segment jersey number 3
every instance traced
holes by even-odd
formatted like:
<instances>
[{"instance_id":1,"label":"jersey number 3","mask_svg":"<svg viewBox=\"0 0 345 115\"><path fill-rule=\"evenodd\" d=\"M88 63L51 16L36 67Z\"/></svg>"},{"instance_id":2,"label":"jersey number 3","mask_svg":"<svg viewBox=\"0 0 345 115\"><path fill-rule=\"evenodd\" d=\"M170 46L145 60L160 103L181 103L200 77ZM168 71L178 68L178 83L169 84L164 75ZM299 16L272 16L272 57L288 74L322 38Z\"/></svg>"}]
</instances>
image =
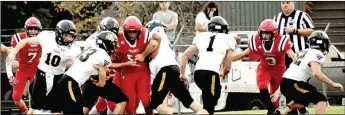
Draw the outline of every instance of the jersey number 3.
<instances>
[{"instance_id":1,"label":"jersey number 3","mask_svg":"<svg viewBox=\"0 0 345 115\"><path fill-rule=\"evenodd\" d=\"M267 57L265 58L268 62L268 65L275 65L276 63L276 59L273 57Z\"/></svg>"},{"instance_id":2,"label":"jersey number 3","mask_svg":"<svg viewBox=\"0 0 345 115\"><path fill-rule=\"evenodd\" d=\"M87 50L84 54L83 52L81 56L80 54L79 60L82 62L86 61L89 57L89 56L94 54L94 52L95 54L97 50L95 49L91 49Z\"/></svg>"},{"instance_id":3,"label":"jersey number 3","mask_svg":"<svg viewBox=\"0 0 345 115\"><path fill-rule=\"evenodd\" d=\"M61 57L57 55L52 56L52 59L51 57L51 53L48 53L47 56L47 58L45 62L47 65L52 65L53 67L57 67L59 64L61 60Z\"/></svg>"}]
</instances>

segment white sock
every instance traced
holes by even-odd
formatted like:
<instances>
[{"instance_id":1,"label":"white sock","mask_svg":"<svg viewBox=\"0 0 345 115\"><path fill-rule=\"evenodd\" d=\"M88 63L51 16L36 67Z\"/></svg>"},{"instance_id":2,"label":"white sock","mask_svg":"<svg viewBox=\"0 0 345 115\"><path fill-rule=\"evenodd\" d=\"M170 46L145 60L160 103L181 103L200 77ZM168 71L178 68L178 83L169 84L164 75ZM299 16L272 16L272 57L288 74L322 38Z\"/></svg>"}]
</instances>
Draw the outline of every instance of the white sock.
<instances>
[{"instance_id":1,"label":"white sock","mask_svg":"<svg viewBox=\"0 0 345 115\"><path fill-rule=\"evenodd\" d=\"M290 113L292 109L288 106L286 106L280 109L280 114L287 114L289 111Z\"/></svg>"},{"instance_id":2,"label":"white sock","mask_svg":"<svg viewBox=\"0 0 345 115\"><path fill-rule=\"evenodd\" d=\"M108 106L107 113L108 114L113 114L113 110L112 112Z\"/></svg>"},{"instance_id":3,"label":"white sock","mask_svg":"<svg viewBox=\"0 0 345 115\"><path fill-rule=\"evenodd\" d=\"M95 106L93 106L91 110L90 109L89 114L101 114L99 113L98 112Z\"/></svg>"}]
</instances>

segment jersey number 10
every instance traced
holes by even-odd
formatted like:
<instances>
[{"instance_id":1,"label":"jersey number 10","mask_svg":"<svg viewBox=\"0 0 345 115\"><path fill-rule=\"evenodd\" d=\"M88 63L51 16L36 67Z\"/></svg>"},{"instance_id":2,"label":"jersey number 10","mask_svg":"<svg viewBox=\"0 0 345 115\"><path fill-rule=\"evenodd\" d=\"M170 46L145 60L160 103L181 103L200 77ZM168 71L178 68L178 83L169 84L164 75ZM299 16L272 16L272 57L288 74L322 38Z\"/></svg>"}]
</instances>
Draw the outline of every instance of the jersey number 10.
<instances>
[{"instance_id":1,"label":"jersey number 10","mask_svg":"<svg viewBox=\"0 0 345 115\"><path fill-rule=\"evenodd\" d=\"M53 67L57 67L59 64L61 60L61 57L57 55L52 56L52 60L51 57L51 53L48 53L47 56L47 58L45 62L47 65L52 65Z\"/></svg>"}]
</instances>

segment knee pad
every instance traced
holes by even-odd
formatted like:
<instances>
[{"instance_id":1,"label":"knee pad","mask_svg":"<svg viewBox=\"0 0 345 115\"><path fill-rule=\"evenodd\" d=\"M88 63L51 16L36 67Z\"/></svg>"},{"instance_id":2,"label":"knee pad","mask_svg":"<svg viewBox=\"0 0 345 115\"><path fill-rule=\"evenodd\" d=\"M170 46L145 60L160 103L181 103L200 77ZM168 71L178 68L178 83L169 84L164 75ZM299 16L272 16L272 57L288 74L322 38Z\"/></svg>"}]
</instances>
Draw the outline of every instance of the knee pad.
<instances>
[{"instance_id":1,"label":"knee pad","mask_svg":"<svg viewBox=\"0 0 345 115\"><path fill-rule=\"evenodd\" d=\"M107 104L108 104L108 108L112 111L114 111L115 107L116 106L114 102L112 102L108 101Z\"/></svg>"},{"instance_id":2,"label":"knee pad","mask_svg":"<svg viewBox=\"0 0 345 115\"><path fill-rule=\"evenodd\" d=\"M99 100L96 104L95 106L98 113L103 113L106 109L107 105L104 99L101 101Z\"/></svg>"}]
</instances>

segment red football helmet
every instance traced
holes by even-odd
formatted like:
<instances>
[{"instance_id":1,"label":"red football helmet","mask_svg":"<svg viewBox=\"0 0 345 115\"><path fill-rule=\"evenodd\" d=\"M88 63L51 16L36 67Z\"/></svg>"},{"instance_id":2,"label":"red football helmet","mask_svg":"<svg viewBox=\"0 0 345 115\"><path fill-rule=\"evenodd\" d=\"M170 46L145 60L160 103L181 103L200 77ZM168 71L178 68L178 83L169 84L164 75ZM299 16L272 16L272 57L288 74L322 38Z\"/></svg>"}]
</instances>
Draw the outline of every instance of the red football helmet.
<instances>
[{"instance_id":1,"label":"red football helmet","mask_svg":"<svg viewBox=\"0 0 345 115\"><path fill-rule=\"evenodd\" d=\"M264 32L273 34L271 35L273 36L269 39L273 39L272 38L277 36L279 34L278 31L278 27L276 23L275 24L274 20L270 19L267 19L263 21L260 25L258 29L258 33L261 39L263 39L262 37L262 33Z\"/></svg>"},{"instance_id":2,"label":"red football helmet","mask_svg":"<svg viewBox=\"0 0 345 115\"><path fill-rule=\"evenodd\" d=\"M35 34L29 33L29 30L33 28L38 30L39 32L42 28L40 21L35 17L31 17L27 19L25 23L24 28L25 28L27 33L29 36L36 35L39 33Z\"/></svg>"},{"instance_id":3,"label":"red football helmet","mask_svg":"<svg viewBox=\"0 0 345 115\"><path fill-rule=\"evenodd\" d=\"M123 24L124 34L126 38L129 38L128 33L131 32L138 32L137 37L138 39L138 35L139 37L141 31L142 25L141 21L136 17L134 16L130 16L125 19Z\"/></svg>"}]
</instances>

